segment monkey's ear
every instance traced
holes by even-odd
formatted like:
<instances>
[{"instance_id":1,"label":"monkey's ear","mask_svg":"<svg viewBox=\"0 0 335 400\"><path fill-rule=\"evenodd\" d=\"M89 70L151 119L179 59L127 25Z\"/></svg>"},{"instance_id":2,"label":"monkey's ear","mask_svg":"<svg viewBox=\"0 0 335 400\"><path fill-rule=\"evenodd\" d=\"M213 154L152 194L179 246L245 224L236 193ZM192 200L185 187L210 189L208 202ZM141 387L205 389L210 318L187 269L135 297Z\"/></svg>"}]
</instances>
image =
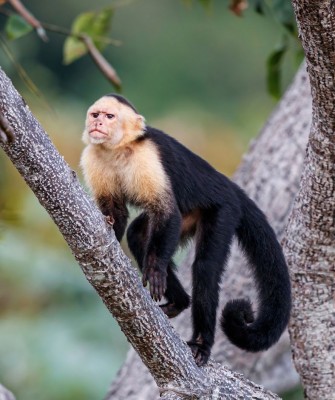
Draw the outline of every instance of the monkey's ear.
<instances>
[{"instance_id":1,"label":"monkey's ear","mask_svg":"<svg viewBox=\"0 0 335 400\"><path fill-rule=\"evenodd\" d=\"M145 120L144 116L138 114L136 117L136 128L141 129L139 130L143 130L145 127Z\"/></svg>"}]
</instances>

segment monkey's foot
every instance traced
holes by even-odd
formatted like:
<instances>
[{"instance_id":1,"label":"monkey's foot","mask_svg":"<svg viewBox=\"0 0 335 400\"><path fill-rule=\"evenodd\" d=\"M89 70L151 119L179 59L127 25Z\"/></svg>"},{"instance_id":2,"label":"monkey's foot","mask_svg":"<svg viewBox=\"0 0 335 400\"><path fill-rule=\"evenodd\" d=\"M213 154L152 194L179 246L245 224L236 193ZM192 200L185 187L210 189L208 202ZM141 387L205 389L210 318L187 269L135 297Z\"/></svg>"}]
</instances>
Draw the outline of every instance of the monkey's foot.
<instances>
[{"instance_id":1,"label":"monkey's foot","mask_svg":"<svg viewBox=\"0 0 335 400\"><path fill-rule=\"evenodd\" d=\"M160 306L162 310L167 316L169 318L173 318L180 314L183 310L187 308L188 307L179 307L174 303L168 303L160 305Z\"/></svg>"},{"instance_id":2,"label":"monkey's foot","mask_svg":"<svg viewBox=\"0 0 335 400\"><path fill-rule=\"evenodd\" d=\"M145 287L149 281L150 289L150 293L152 298L156 301L160 301L162 298L166 290L167 284L167 273L157 269L151 268L145 268L142 279L143 284Z\"/></svg>"},{"instance_id":3,"label":"monkey's foot","mask_svg":"<svg viewBox=\"0 0 335 400\"><path fill-rule=\"evenodd\" d=\"M187 343L191 350L196 363L199 367L200 367L206 364L209 358L210 354L210 350L211 350L209 346L202 344L200 344L194 341L189 341Z\"/></svg>"}]
</instances>

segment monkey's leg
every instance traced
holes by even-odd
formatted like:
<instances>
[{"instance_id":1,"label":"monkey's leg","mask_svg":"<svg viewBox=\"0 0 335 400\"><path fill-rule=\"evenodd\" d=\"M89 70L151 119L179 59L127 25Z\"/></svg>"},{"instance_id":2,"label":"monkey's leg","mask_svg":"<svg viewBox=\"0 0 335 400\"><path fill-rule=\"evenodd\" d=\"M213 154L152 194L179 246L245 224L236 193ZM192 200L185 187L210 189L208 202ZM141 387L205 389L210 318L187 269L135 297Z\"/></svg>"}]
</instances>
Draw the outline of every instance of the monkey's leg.
<instances>
[{"instance_id":1,"label":"monkey's leg","mask_svg":"<svg viewBox=\"0 0 335 400\"><path fill-rule=\"evenodd\" d=\"M192 313L193 325L193 332L192 339L188 343L191 349L196 362L200 366L205 364L208 360L214 340L216 320L216 312L218 304L220 279L229 254L230 245L235 231L236 221L238 217L238 211L234 213L228 205L222 205L219 209L211 210L204 212L197 234L196 251L195 259L192 267L193 271Z\"/></svg>"},{"instance_id":2,"label":"monkey's leg","mask_svg":"<svg viewBox=\"0 0 335 400\"><path fill-rule=\"evenodd\" d=\"M152 298L156 301L160 301L167 289L167 284L168 266L177 248L180 237L181 223L182 219L179 210L176 208L166 214L160 211L152 213L150 216L148 246L146 254L144 258L143 267L143 275L142 279L144 287L149 281L150 287L150 293Z\"/></svg>"},{"instance_id":3,"label":"monkey's leg","mask_svg":"<svg viewBox=\"0 0 335 400\"><path fill-rule=\"evenodd\" d=\"M142 213L132 221L127 230L127 240L129 248L131 252L134 256L141 271L143 270L143 263L146 251L148 238L148 231L149 217L146 213Z\"/></svg>"},{"instance_id":4,"label":"monkey's leg","mask_svg":"<svg viewBox=\"0 0 335 400\"><path fill-rule=\"evenodd\" d=\"M166 283L167 287L164 296L167 298L168 302L161 306L166 315L170 318L177 316L182 311L189 306L190 301L188 295L185 291L174 272L174 265L172 261L170 261L167 268L167 281ZM148 243L149 217L146 213L142 213L131 223L127 231L127 235L128 245L138 264L141 271L143 271L143 265Z\"/></svg>"}]
</instances>

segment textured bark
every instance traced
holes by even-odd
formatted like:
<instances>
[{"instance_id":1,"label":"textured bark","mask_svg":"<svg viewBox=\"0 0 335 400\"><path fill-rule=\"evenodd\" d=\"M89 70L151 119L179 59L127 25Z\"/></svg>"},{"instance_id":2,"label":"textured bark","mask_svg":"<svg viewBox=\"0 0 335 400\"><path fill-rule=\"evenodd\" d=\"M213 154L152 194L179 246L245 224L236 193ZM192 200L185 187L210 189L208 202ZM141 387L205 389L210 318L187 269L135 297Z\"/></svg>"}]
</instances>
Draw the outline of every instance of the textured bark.
<instances>
[{"instance_id":1,"label":"textured bark","mask_svg":"<svg viewBox=\"0 0 335 400\"><path fill-rule=\"evenodd\" d=\"M311 130L300 188L289 223L285 244L287 259L291 268L294 300L290 332L293 344L294 361L301 376L306 399L335 399L335 219L335 90L335 78L334 74L335 66L335 29L334 2L316 1L294 1L293 4L295 9L300 35L306 56L308 72L310 77L313 105L313 116Z\"/></svg>"},{"instance_id":2,"label":"textured bark","mask_svg":"<svg viewBox=\"0 0 335 400\"><path fill-rule=\"evenodd\" d=\"M205 370L210 378L211 385L213 389L210 397L205 398L201 397L201 400L205 399L216 400L222 399L237 400L245 399L246 400L253 399L264 400L268 399L275 400L280 398L277 395L271 394L263 389L259 386L249 381L242 375L231 372L226 367L214 362L210 361L205 368ZM162 397L164 399L182 399L182 397L178 397L177 393L166 391ZM223 375L227 381L222 385ZM235 390L237 385L240 390Z\"/></svg>"},{"instance_id":3,"label":"textured bark","mask_svg":"<svg viewBox=\"0 0 335 400\"><path fill-rule=\"evenodd\" d=\"M277 397L227 370L221 368L219 381L216 373L211 374L209 365L206 370L198 368L195 363L188 347L176 333L161 310L153 302L148 293L143 287L137 274L120 248L113 231L108 225L97 208L81 187L74 172L66 164L9 80L0 68L0 113L5 117L14 133L15 139L14 143L0 143L4 150L43 206L48 212L60 230L87 278L117 321L126 336L152 374L163 396L177 395L181 398L198 398L207 399L214 398L252 398L273 399Z\"/></svg>"},{"instance_id":4,"label":"textured bark","mask_svg":"<svg viewBox=\"0 0 335 400\"><path fill-rule=\"evenodd\" d=\"M293 83L264 127L260 135L251 146L234 178L257 203L267 215L279 238L282 238L295 195L298 189L311 121L311 94L307 75L304 64L299 71ZM230 366L233 370L241 372L250 379L263 385L276 392L282 392L298 385L299 378L292 365L288 335L286 333L278 344L265 352L255 354L242 351L230 344L219 328L212 354L215 360ZM127 359L111 387L106 399L151 400L157 397L154 383L148 371L143 365L135 352L130 350ZM234 246L222 286L220 310L228 299L248 296L255 299L253 283L244 259L236 246ZM188 339L191 333L190 313L188 310L172 322L183 338ZM186 287L190 287L190 272L193 253L190 253L179 272Z\"/></svg>"}]
</instances>

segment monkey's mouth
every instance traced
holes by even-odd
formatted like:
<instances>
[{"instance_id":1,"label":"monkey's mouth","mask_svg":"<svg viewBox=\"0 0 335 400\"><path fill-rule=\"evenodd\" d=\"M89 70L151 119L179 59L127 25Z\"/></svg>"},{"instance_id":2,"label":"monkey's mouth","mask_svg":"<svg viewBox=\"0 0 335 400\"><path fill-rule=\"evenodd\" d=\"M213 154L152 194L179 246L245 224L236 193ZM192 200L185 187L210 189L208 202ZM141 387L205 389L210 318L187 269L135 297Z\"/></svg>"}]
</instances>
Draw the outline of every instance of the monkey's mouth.
<instances>
[{"instance_id":1,"label":"monkey's mouth","mask_svg":"<svg viewBox=\"0 0 335 400\"><path fill-rule=\"evenodd\" d=\"M92 138L101 139L99 138L104 138L108 136L108 134L96 128L89 130L89 134Z\"/></svg>"}]
</instances>

